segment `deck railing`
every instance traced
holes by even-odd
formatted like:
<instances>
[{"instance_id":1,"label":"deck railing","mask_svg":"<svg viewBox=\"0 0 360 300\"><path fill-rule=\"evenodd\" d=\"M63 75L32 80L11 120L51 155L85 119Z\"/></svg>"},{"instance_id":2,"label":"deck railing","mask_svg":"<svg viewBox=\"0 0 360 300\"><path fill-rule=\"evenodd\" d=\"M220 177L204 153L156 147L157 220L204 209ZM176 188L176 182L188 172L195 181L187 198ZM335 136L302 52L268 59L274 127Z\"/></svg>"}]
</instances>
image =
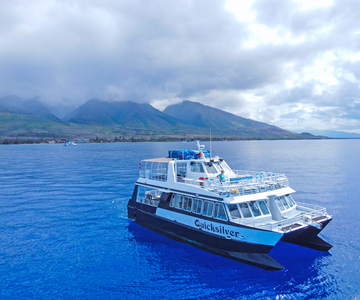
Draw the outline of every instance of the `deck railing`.
<instances>
[{"instance_id":1,"label":"deck railing","mask_svg":"<svg viewBox=\"0 0 360 300\"><path fill-rule=\"evenodd\" d=\"M215 193L225 197L241 195L246 195L275 190L288 187L289 183L287 178L284 174L266 173L265 172L259 173L247 171L233 171L237 175L227 179L221 184L218 179L213 178L207 179L208 178L200 179L192 179L181 177L177 177L177 182L184 183L190 185L196 186Z\"/></svg>"},{"instance_id":2,"label":"deck railing","mask_svg":"<svg viewBox=\"0 0 360 300\"><path fill-rule=\"evenodd\" d=\"M263 222L259 219L248 219L240 218L242 219L237 219L236 223L241 224L248 226L253 227L274 231L281 231L284 227L292 225L297 223L300 225L307 224L311 223L314 218L322 216L328 217L327 213L325 208L305 203L298 202L296 208L299 214L293 217L289 217L289 218L278 221L272 221L271 219L267 219Z\"/></svg>"},{"instance_id":3,"label":"deck railing","mask_svg":"<svg viewBox=\"0 0 360 300\"><path fill-rule=\"evenodd\" d=\"M194 186L213 192L221 196L226 197L241 195L246 195L275 190L288 187L289 183L287 178L284 174L261 172L256 172L239 170L235 170L231 177L225 179L225 182L220 183L220 181L215 178L207 178L193 179L179 176L175 179L176 182ZM167 168L151 168L153 169L140 170L140 177L160 181L167 181Z\"/></svg>"},{"instance_id":4,"label":"deck railing","mask_svg":"<svg viewBox=\"0 0 360 300\"><path fill-rule=\"evenodd\" d=\"M156 170L151 170L153 171L148 170L144 171L140 171L140 176L141 178L145 178L154 180L163 181L167 181L167 172L166 172L162 169L158 169Z\"/></svg>"}]
</instances>

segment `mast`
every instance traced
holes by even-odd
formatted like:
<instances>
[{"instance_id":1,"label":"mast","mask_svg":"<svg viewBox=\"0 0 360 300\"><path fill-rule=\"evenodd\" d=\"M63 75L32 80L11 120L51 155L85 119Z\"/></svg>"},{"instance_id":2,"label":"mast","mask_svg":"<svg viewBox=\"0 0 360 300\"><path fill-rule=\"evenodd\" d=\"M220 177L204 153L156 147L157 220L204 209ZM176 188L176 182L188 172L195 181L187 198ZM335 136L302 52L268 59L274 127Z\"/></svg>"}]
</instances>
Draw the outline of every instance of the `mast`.
<instances>
[{"instance_id":1,"label":"mast","mask_svg":"<svg viewBox=\"0 0 360 300\"><path fill-rule=\"evenodd\" d=\"M211 127L210 129L210 159L212 156L212 149L211 136Z\"/></svg>"}]
</instances>

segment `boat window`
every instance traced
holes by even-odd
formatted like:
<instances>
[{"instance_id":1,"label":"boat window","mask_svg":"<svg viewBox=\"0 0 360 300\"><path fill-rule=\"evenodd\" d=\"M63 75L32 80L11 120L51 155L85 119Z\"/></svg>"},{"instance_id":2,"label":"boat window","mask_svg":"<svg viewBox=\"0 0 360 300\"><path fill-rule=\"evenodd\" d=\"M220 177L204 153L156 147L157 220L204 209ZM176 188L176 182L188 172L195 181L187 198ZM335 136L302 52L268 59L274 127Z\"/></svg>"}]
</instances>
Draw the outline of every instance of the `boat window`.
<instances>
[{"instance_id":1,"label":"boat window","mask_svg":"<svg viewBox=\"0 0 360 300\"><path fill-rule=\"evenodd\" d=\"M184 205L183 209L187 211L191 211L192 203L192 198L188 197L184 197Z\"/></svg>"},{"instance_id":2,"label":"boat window","mask_svg":"<svg viewBox=\"0 0 360 300\"><path fill-rule=\"evenodd\" d=\"M177 195L173 194L171 199L170 202L170 207L174 207L175 203L175 198L176 196Z\"/></svg>"},{"instance_id":3,"label":"boat window","mask_svg":"<svg viewBox=\"0 0 360 300\"><path fill-rule=\"evenodd\" d=\"M232 173L232 170L231 169L223 159L220 163L221 169L224 169L225 171L225 173Z\"/></svg>"},{"instance_id":4,"label":"boat window","mask_svg":"<svg viewBox=\"0 0 360 300\"><path fill-rule=\"evenodd\" d=\"M214 203L209 201L204 201L203 206L202 215L210 217L212 217L213 213L213 211Z\"/></svg>"},{"instance_id":5,"label":"boat window","mask_svg":"<svg viewBox=\"0 0 360 300\"><path fill-rule=\"evenodd\" d=\"M275 198L275 201L277 205L280 210L280 211L284 211L285 209L282 203L279 198Z\"/></svg>"},{"instance_id":6,"label":"boat window","mask_svg":"<svg viewBox=\"0 0 360 300\"><path fill-rule=\"evenodd\" d=\"M264 216L265 215L269 214L269 211L265 202L265 201L262 200L258 202L260 208Z\"/></svg>"},{"instance_id":7,"label":"boat window","mask_svg":"<svg viewBox=\"0 0 360 300\"><path fill-rule=\"evenodd\" d=\"M199 199L194 199L193 202L193 206L192 210L194 213L201 214L202 204L203 201Z\"/></svg>"},{"instance_id":8,"label":"boat window","mask_svg":"<svg viewBox=\"0 0 360 300\"><path fill-rule=\"evenodd\" d=\"M137 201L138 202L143 202L145 199L145 188L143 186L139 186L138 188Z\"/></svg>"},{"instance_id":9,"label":"boat window","mask_svg":"<svg viewBox=\"0 0 360 300\"><path fill-rule=\"evenodd\" d=\"M175 203L174 207L177 208L182 209L184 200L184 197L180 195L176 195L175 198Z\"/></svg>"},{"instance_id":10,"label":"boat window","mask_svg":"<svg viewBox=\"0 0 360 300\"><path fill-rule=\"evenodd\" d=\"M177 176L184 177L186 176L187 164L183 162L179 163L176 164L177 169L176 171Z\"/></svg>"},{"instance_id":11,"label":"boat window","mask_svg":"<svg viewBox=\"0 0 360 300\"><path fill-rule=\"evenodd\" d=\"M250 210L247 203L243 203L239 204L240 209L244 218L247 218L252 217Z\"/></svg>"},{"instance_id":12,"label":"boat window","mask_svg":"<svg viewBox=\"0 0 360 300\"><path fill-rule=\"evenodd\" d=\"M215 206L214 218L225 220L227 220L227 218L224 206L222 203L216 203Z\"/></svg>"},{"instance_id":13,"label":"boat window","mask_svg":"<svg viewBox=\"0 0 360 300\"><path fill-rule=\"evenodd\" d=\"M154 180L165 181L167 180L168 164L169 163L163 162L148 161L144 160L146 161L142 161L141 166L140 176Z\"/></svg>"},{"instance_id":14,"label":"boat window","mask_svg":"<svg viewBox=\"0 0 360 300\"><path fill-rule=\"evenodd\" d=\"M254 217L261 216L261 213L259 208L256 202L255 201L251 201L249 204L250 207L254 216Z\"/></svg>"},{"instance_id":15,"label":"boat window","mask_svg":"<svg viewBox=\"0 0 360 300\"><path fill-rule=\"evenodd\" d=\"M161 192L159 190L147 187L139 186L136 200L138 202L146 204L153 206L158 206L158 205L160 201Z\"/></svg>"},{"instance_id":16,"label":"boat window","mask_svg":"<svg viewBox=\"0 0 360 300\"><path fill-rule=\"evenodd\" d=\"M191 172L204 173L204 169L202 163L192 162L191 165Z\"/></svg>"},{"instance_id":17,"label":"boat window","mask_svg":"<svg viewBox=\"0 0 360 300\"><path fill-rule=\"evenodd\" d=\"M280 199L285 208L285 209L289 209L290 208L289 205L283 196L281 197L280 198Z\"/></svg>"},{"instance_id":18,"label":"boat window","mask_svg":"<svg viewBox=\"0 0 360 300\"><path fill-rule=\"evenodd\" d=\"M216 173L220 173L222 169L220 165L220 163L218 160L217 162L213 162L213 165L216 170Z\"/></svg>"},{"instance_id":19,"label":"boat window","mask_svg":"<svg viewBox=\"0 0 360 300\"><path fill-rule=\"evenodd\" d=\"M237 204L229 204L228 207L230 215L232 219L241 218L241 217Z\"/></svg>"},{"instance_id":20,"label":"boat window","mask_svg":"<svg viewBox=\"0 0 360 300\"><path fill-rule=\"evenodd\" d=\"M295 202L294 201L290 195L286 195L285 197L286 197L291 207L295 206Z\"/></svg>"},{"instance_id":21,"label":"boat window","mask_svg":"<svg viewBox=\"0 0 360 300\"><path fill-rule=\"evenodd\" d=\"M208 174L216 174L220 172L218 171L217 170L214 163L210 162L206 162L205 164L204 162L205 169Z\"/></svg>"}]
</instances>

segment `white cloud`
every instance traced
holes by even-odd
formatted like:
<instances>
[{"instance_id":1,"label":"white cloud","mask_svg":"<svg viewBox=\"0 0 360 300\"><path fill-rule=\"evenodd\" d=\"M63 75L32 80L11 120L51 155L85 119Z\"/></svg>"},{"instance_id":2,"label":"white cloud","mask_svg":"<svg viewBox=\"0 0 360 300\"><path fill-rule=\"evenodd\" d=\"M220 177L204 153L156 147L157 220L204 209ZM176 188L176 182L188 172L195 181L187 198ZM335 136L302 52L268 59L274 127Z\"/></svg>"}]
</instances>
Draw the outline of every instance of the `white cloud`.
<instances>
[{"instance_id":1,"label":"white cloud","mask_svg":"<svg viewBox=\"0 0 360 300\"><path fill-rule=\"evenodd\" d=\"M239 21L245 22L249 22L254 21L254 20L256 16L256 12L251 9L251 7L254 1L252 0L243 1L233 0L227 0L226 3L225 8L233 13Z\"/></svg>"},{"instance_id":2,"label":"white cloud","mask_svg":"<svg viewBox=\"0 0 360 300\"><path fill-rule=\"evenodd\" d=\"M331 0L293 0L298 3L300 7L300 9L307 10L309 10L317 8L322 7L322 8L331 6L333 3L333 1Z\"/></svg>"},{"instance_id":3,"label":"white cloud","mask_svg":"<svg viewBox=\"0 0 360 300\"><path fill-rule=\"evenodd\" d=\"M221 1L189 0L171 2L163 0L145 1L105 0L100 2L93 0L44 0L10 1L0 0L0 96L15 94L25 97L39 96L46 102L71 102L78 105L92 98L148 102L160 109L186 99L199 102L243 116L293 130L301 128L358 130L360 115L356 112L359 107L360 65L359 40L360 16L356 0L282 0Z\"/></svg>"}]
</instances>

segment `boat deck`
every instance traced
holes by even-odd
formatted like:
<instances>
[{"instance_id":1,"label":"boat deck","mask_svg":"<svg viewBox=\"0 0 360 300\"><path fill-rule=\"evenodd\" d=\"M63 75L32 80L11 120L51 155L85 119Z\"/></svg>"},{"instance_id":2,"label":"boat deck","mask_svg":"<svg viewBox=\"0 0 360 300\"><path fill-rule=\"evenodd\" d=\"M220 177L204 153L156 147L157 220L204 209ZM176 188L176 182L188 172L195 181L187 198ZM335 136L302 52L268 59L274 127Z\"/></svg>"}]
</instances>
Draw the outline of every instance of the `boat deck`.
<instances>
[{"instance_id":1,"label":"boat deck","mask_svg":"<svg viewBox=\"0 0 360 300\"><path fill-rule=\"evenodd\" d=\"M215 178L203 178L197 179L179 176L175 177L175 182L192 186L212 192L220 196L224 197L248 195L271 191L289 187L289 183L287 177L283 174L260 172L256 172L239 170L235 170L231 177L226 179L225 182L221 183ZM145 168L145 170L140 170L140 178L145 178L158 181L167 181L167 163L163 160L170 158L159 158L145 161L146 165L151 164L152 168Z\"/></svg>"}]
</instances>

